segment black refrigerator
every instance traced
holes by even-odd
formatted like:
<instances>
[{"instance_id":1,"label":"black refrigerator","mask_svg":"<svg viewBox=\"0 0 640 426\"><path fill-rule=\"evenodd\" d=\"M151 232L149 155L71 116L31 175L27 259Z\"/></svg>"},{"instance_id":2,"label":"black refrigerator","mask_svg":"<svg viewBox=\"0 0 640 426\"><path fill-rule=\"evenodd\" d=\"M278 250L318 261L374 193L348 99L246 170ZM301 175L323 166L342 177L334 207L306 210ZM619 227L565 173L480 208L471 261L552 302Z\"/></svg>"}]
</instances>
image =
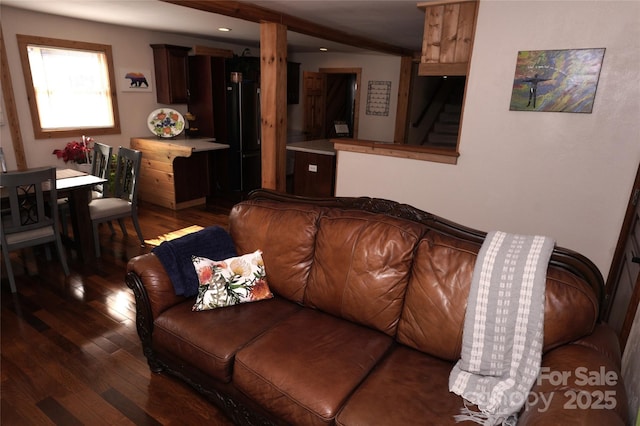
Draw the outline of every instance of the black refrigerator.
<instances>
[{"instance_id":1,"label":"black refrigerator","mask_svg":"<svg viewBox=\"0 0 640 426\"><path fill-rule=\"evenodd\" d=\"M226 143L230 145L229 154L229 181L231 190L245 192L261 187L261 128L260 105L260 91L259 84L255 81L242 79L242 74L236 73L229 73L226 91L227 114Z\"/></svg>"}]
</instances>

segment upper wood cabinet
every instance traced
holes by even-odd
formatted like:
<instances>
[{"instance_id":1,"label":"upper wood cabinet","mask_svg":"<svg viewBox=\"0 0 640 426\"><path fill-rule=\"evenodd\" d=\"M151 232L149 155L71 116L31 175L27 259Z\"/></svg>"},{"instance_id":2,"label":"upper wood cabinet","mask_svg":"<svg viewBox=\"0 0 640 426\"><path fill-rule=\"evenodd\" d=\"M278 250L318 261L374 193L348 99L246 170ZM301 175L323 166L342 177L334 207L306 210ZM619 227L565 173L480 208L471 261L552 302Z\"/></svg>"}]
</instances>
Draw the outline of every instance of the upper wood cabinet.
<instances>
[{"instance_id":1,"label":"upper wood cabinet","mask_svg":"<svg viewBox=\"0 0 640 426\"><path fill-rule=\"evenodd\" d=\"M226 94L228 73L225 66L226 61L225 57L219 57L200 55L189 56L189 75L190 95L188 105L188 109L196 118L195 122L198 128L199 137L214 137L220 142L228 140L226 121L227 117L226 113L227 107Z\"/></svg>"},{"instance_id":2,"label":"upper wood cabinet","mask_svg":"<svg viewBox=\"0 0 640 426\"><path fill-rule=\"evenodd\" d=\"M187 47L163 44L152 44L153 51L157 99L158 103L169 104L176 104L187 103L189 95L188 88L188 54L191 48Z\"/></svg>"},{"instance_id":3,"label":"upper wood cabinet","mask_svg":"<svg viewBox=\"0 0 640 426\"><path fill-rule=\"evenodd\" d=\"M424 76L461 75L466 75L471 55L475 31L478 1L474 0L455 1L441 1L418 3L418 7L425 10L425 21L421 59L418 74Z\"/></svg>"}]
</instances>

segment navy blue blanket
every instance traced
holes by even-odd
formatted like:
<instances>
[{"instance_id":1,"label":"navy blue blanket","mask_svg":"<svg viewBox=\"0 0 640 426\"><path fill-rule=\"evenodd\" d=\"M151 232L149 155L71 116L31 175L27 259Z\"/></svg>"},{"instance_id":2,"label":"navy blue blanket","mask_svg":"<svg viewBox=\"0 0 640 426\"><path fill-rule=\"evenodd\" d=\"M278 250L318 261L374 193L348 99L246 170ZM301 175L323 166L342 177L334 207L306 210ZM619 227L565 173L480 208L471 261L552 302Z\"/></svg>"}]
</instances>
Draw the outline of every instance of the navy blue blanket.
<instances>
[{"instance_id":1,"label":"navy blue blanket","mask_svg":"<svg viewBox=\"0 0 640 426\"><path fill-rule=\"evenodd\" d=\"M182 295L188 297L195 296L198 292L199 282L192 261L192 256L199 256L214 260L223 260L237 255L235 247L230 235L221 226L212 226L170 241L166 241L151 250L160 260L173 284L176 295Z\"/></svg>"}]
</instances>

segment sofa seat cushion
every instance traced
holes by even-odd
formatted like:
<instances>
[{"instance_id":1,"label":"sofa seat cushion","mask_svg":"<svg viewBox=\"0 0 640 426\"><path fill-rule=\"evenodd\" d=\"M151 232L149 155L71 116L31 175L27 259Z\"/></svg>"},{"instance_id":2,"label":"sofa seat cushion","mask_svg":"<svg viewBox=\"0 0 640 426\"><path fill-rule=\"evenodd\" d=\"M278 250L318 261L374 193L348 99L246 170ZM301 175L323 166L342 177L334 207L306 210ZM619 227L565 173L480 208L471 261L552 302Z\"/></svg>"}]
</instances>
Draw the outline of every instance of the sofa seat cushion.
<instances>
[{"instance_id":1,"label":"sofa seat cushion","mask_svg":"<svg viewBox=\"0 0 640 426\"><path fill-rule=\"evenodd\" d=\"M393 340L383 333L351 323L313 309L303 309L284 320L237 353L232 380L238 389L276 416L291 424L310 425L331 424L342 404L388 350Z\"/></svg>"},{"instance_id":2,"label":"sofa seat cushion","mask_svg":"<svg viewBox=\"0 0 640 426\"><path fill-rule=\"evenodd\" d=\"M336 419L336 424L345 426L350 425L423 425L427 424L438 425L455 425L454 415L460 414L460 409L465 405L462 398L448 391L448 380L453 364L425 354L405 346L397 346L375 369L360 386L345 404Z\"/></svg>"},{"instance_id":3,"label":"sofa seat cushion","mask_svg":"<svg viewBox=\"0 0 640 426\"><path fill-rule=\"evenodd\" d=\"M274 298L253 303L236 305L217 309L198 312L192 311L193 301L184 302L165 311L154 321L153 348L158 351L165 351L182 359L186 362L197 367L203 372L223 382L230 382L232 375L233 363L236 352L268 329L300 309L298 305L281 298Z\"/></svg>"}]
</instances>

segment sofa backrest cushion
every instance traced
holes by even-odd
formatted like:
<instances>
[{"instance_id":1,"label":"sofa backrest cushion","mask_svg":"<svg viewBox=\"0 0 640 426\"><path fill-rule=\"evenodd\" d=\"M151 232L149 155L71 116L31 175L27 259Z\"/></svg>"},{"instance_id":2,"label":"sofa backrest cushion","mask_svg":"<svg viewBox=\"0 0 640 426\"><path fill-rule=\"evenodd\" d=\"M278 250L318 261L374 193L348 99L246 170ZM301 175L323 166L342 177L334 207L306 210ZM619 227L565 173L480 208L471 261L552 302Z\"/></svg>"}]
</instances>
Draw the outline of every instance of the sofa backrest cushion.
<instances>
[{"instance_id":1,"label":"sofa backrest cushion","mask_svg":"<svg viewBox=\"0 0 640 426\"><path fill-rule=\"evenodd\" d=\"M313 259L316 228L321 209L310 205L273 202L273 201L243 201L232 208L229 219L229 230L239 254L251 253L258 249L262 250L267 280L272 291L296 303L302 303L305 288Z\"/></svg>"},{"instance_id":2,"label":"sofa backrest cushion","mask_svg":"<svg viewBox=\"0 0 640 426\"><path fill-rule=\"evenodd\" d=\"M398 328L397 340L401 343L446 360L455 361L460 357L465 312L473 271L480 246L474 243L447 236L431 230L418 244L410 280L406 294L404 306ZM598 302L595 293L587 283L565 270L550 265L547 272L545 300L544 339L543 348L545 352L553 348L580 338L592 332L598 317Z\"/></svg>"},{"instance_id":3,"label":"sofa backrest cushion","mask_svg":"<svg viewBox=\"0 0 640 426\"><path fill-rule=\"evenodd\" d=\"M545 352L583 337L588 334L592 333L598 320L599 302L594 291L587 283L576 276L562 269L550 267L547 273L545 300L544 349Z\"/></svg>"},{"instance_id":4,"label":"sofa backrest cushion","mask_svg":"<svg viewBox=\"0 0 640 426\"><path fill-rule=\"evenodd\" d=\"M424 227L416 223L372 213L333 209L320 218L314 260L305 294L305 304L323 311L395 336L416 244L424 231Z\"/></svg>"},{"instance_id":5,"label":"sofa backrest cushion","mask_svg":"<svg viewBox=\"0 0 640 426\"><path fill-rule=\"evenodd\" d=\"M404 307L399 324L397 340L401 343L443 359L453 361L458 359L461 351L462 333L467 300L476 257L479 247L475 244L445 237L431 231L419 242L415 257L411 279L408 286Z\"/></svg>"}]
</instances>

